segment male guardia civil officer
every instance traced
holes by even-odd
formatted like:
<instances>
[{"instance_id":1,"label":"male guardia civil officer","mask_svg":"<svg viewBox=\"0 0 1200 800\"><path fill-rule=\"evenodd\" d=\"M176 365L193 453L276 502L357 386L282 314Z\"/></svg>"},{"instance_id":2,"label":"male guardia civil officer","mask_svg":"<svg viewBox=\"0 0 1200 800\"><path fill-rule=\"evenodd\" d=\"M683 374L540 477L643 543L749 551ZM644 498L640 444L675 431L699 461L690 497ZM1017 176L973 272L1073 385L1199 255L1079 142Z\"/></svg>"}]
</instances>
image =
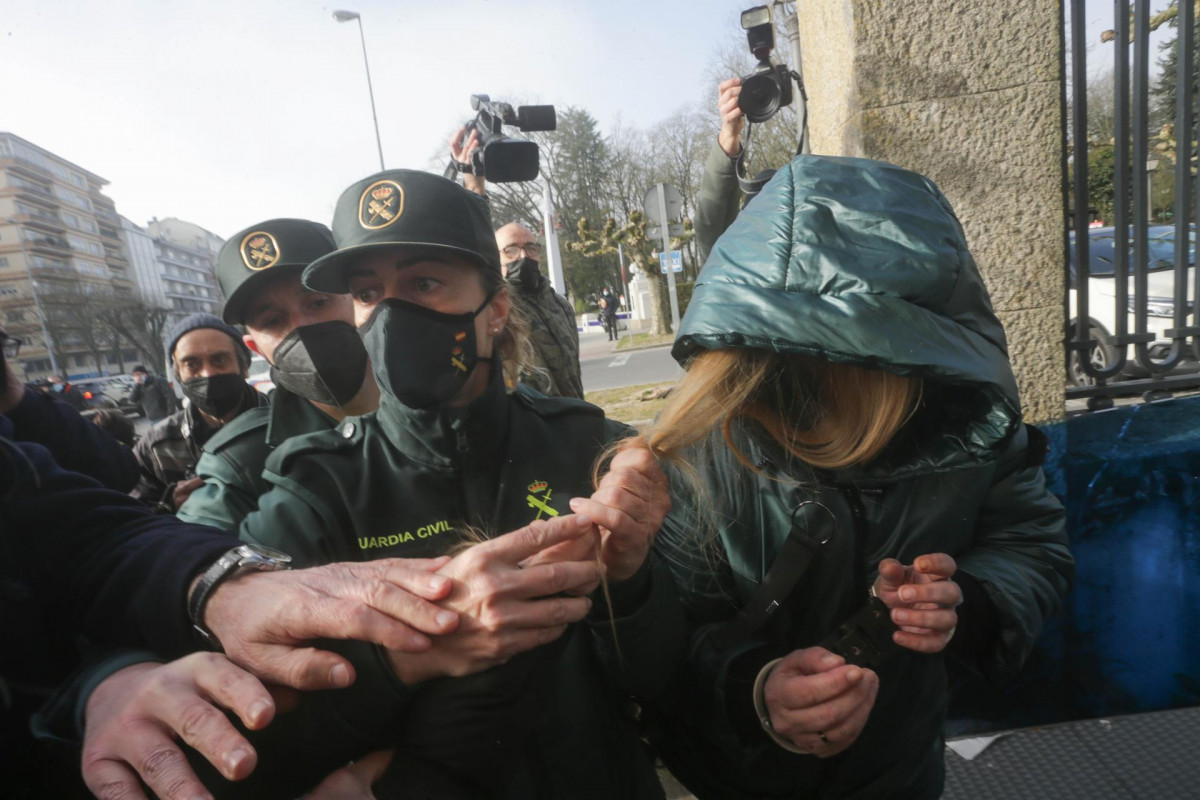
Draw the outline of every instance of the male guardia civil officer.
<instances>
[{"instance_id":1,"label":"male guardia civil officer","mask_svg":"<svg viewBox=\"0 0 1200 800\"><path fill-rule=\"evenodd\" d=\"M218 255L217 278L227 299L223 312L225 322L245 326L244 344L270 363L275 388L269 408L253 409L227 425L207 442L195 472L205 482L180 509L181 520L232 530L245 515L256 508L258 497L271 487L261 476L269 454L283 441L299 435L332 428L344 418L368 413L378 406L378 392L362 340L353 324L353 307L349 296L310 290L300 282L305 266L336 249L328 227L319 223L296 219L274 219L249 227L230 238Z\"/></svg>"}]
</instances>

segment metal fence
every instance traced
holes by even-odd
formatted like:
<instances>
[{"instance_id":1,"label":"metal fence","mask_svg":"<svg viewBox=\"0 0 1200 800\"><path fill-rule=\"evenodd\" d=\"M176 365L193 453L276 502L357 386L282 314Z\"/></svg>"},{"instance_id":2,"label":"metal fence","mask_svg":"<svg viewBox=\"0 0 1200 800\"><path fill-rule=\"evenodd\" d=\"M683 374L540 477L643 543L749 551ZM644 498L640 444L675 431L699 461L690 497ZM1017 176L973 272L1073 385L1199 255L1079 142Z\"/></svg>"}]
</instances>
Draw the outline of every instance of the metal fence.
<instances>
[{"instance_id":1,"label":"metal fence","mask_svg":"<svg viewBox=\"0 0 1200 800\"><path fill-rule=\"evenodd\" d=\"M1113 396L1144 393L1149 400L1178 389L1200 387L1200 331L1194 311L1200 303L1200 287L1195 280L1194 251L1200 201L1200 182L1195 181L1195 16L1193 0L1178 0L1173 153L1152 150L1150 123L1151 37L1151 0L1115 0L1113 37L1105 46L1113 47L1112 221L1104 228L1093 227L1089 198L1089 148L1101 143L1089 140L1088 93L1088 32L1085 0L1069 0L1070 62L1069 72L1070 114L1064 116L1064 194L1066 204L1064 244L1069 325L1066 338L1068 398L1088 398L1088 408L1108 407ZM1150 160L1169 161L1173 158L1174 198L1168 226L1151 223ZM1092 1L1093 16L1099 3Z\"/></svg>"}]
</instances>

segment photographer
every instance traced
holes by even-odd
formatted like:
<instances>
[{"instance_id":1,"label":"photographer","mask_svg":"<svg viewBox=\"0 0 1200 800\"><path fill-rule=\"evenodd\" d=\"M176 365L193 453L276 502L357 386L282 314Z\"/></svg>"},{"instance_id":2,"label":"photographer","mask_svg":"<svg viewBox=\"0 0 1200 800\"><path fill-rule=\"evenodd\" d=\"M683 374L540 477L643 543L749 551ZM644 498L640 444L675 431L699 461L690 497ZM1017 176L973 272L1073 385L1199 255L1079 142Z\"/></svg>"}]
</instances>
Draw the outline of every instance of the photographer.
<instances>
[{"instance_id":1,"label":"photographer","mask_svg":"<svg viewBox=\"0 0 1200 800\"><path fill-rule=\"evenodd\" d=\"M718 87L718 110L721 116L721 125L716 142L707 156L699 190L693 222L700 263L704 264L715 241L732 223L740 211L741 203L737 179L737 162L742 153L740 138L744 124L744 114L739 104L742 80L739 76L721 82Z\"/></svg>"}]
</instances>

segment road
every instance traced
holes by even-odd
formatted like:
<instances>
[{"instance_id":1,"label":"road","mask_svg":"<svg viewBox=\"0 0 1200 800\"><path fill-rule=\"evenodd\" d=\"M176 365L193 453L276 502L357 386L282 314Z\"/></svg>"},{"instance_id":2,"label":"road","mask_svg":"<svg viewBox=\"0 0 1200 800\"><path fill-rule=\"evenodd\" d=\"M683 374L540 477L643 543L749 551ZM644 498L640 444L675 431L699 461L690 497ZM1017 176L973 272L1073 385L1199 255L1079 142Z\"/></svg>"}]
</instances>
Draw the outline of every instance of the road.
<instances>
[{"instance_id":1,"label":"road","mask_svg":"<svg viewBox=\"0 0 1200 800\"><path fill-rule=\"evenodd\" d=\"M614 351L615 342L608 341L602 332L589 332L580 335L580 361L585 392L626 386L669 381L677 377L682 371L671 357L669 347L627 351Z\"/></svg>"}]
</instances>

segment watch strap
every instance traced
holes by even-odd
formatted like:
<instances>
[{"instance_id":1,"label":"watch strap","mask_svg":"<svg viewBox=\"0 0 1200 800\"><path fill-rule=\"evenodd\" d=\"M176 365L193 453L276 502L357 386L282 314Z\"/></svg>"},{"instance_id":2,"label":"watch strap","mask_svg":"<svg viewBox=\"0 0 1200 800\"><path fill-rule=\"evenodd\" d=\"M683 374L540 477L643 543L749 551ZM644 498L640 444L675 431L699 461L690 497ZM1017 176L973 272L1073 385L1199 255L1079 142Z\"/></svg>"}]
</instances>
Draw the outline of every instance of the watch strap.
<instances>
[{"instance_id":1,"label":"watch strap","mask_svg":"<svg viewBox=\"0 0 1200 800\"><path fill-rule=\"evenodd\" d=\"M203 615L205 607L214 590L226 579L238 573L244 568L259 571L274 571L289 568L289 563L261 555L253 547L243 544L228 550L202 574L196 583L188 599L188 615L199 638L204 645L218 651L223 652L223 648L217 638L203 623Z\"/></svg>"}]
</instances>

